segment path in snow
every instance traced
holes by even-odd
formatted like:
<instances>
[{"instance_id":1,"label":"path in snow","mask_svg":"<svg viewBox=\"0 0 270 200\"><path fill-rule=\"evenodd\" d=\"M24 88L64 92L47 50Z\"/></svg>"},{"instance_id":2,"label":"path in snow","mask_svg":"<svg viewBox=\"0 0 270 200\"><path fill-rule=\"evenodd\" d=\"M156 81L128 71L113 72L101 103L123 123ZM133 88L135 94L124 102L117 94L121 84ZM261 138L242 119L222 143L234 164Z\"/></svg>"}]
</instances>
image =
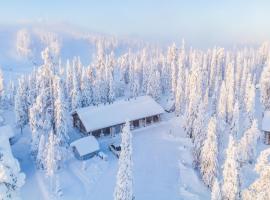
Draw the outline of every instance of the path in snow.
<instances>
[{"instance_id":1,"label":"path in snow","mask_svg":"<svg viewBox=\"0 0 270 200\"><path fill-rule=\"evenodd\" d=\"M28 130L25 130L23 135L12 147L13 152L14 156L18 159L20 164L21 170L26 176L26 182L24 186L22 187L21 194L23 200L50 200L49 194L48 192L41 181L42 181L38 175L36 170L35 165L32 160L30 154L30 138L26 135L28 132Z\"/></svg>"}]
</instances>

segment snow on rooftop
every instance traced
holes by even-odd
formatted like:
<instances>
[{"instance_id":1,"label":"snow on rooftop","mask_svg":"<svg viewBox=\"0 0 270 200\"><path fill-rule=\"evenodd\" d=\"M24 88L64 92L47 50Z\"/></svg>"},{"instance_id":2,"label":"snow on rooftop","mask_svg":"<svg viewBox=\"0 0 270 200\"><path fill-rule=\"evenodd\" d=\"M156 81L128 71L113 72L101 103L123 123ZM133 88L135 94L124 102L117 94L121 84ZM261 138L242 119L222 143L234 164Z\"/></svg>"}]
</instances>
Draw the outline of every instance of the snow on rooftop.
<instances>
[{"instance_id":1,"label":"snow on rooftop","mask_svg":"<svg viewBox=\"0 0 270 200\"><path fill-rule=\"evenodd\" d=\"M118 100L111 104L93 106L77 109L76 112L85 127L86 131L88 132L115 125L125 123L126 119L133 120L141 119L142 118L155 115L164 113L164 109L154 100L149 96L141 96L136 98L128 100Z\"/></svg>"},{"instance_id":2,"label":"snow on rooftop","mask_svg":"<svg viewBox=\"0 0 270 200\"><path fill-rule=\"evenodd\" d=\"M6 126L1 126L0 129L0 134L1 138L3 136L5 136L9 139L15 136L14 132L11 126L9 125L4 125Z\"/></svg>"},{"instance_id":3,"label":"snow on rooftop","mask_svg":"<svg viewBox=\"0 0 270 200\"><path fill-rule=\"evenodd\" d=\"M264 115L262 122L262 130L265 131L270 131L270 111L266 111L265 110Z\"/></svg>"},{"instance_id":4,"label":"snow on rooftop","mask_svg":"<svg viewBox=\"0 0 270 200\"><path fill-rule=\"evenodd\" d=\"M95 152L99 150L99 144L95 137L90 135L91 136L84 137L79 139L75 141L70 144L71 147L75 147L77 150L80 156L82 156Z\"/></svg>"}]
</instances>

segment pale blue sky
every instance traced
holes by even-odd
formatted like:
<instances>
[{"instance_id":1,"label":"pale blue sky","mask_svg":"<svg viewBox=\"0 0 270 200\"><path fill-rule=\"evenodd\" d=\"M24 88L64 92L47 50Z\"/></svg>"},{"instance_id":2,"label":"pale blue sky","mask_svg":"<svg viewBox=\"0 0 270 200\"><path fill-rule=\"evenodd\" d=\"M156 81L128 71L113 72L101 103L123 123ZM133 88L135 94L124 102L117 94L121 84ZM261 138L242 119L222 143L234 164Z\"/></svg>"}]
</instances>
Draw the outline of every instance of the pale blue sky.
<instances>
[{"instance_id":1,"label":"pale blue sky","mask_svg":"<svg viewBox=\"0 0 270 200\"><path fill-rule=\"evenodd\" d=\"M0 4L0 24L12 24L20 22L34 22L42 19L51 22L61 22L77 25L94 31L120 35L132 35L155 39L177 39L184 38L194 44L208 44L257 43L270 38L270 0L264 0L196 0L129 0L41 0L14 0L6 1L2 0Z\"/></svg>"}]
</instances>

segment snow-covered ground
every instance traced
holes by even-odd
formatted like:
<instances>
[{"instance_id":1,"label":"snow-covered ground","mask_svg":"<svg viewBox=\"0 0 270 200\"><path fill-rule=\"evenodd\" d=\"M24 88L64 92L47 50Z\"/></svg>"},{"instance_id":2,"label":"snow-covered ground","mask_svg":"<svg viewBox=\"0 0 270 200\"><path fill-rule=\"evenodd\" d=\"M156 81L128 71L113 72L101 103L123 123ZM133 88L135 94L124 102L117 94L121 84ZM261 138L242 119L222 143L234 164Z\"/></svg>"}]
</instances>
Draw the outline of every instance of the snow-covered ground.
<instances>
[{"instance_id":1,"label":"snow-covered ground","mask_svg":"<svg viewBox=\"0 0 270 200\"><path fill-rule=\"evenodd\" d=\"M161 200L168 199L172 200L181 199L209 199L209 191L202 183L196 172L192 169L191 143L190 139L185 136L181 126L181 118L169 117L158 124L143 128L133 131L133 158L134 166L133 170L134 176L134 193L136 199L150 199ZM96 157L84 162L77 160L72 156L65 166L58 174L63 195L60 199L67 200L77 200L92 199L96 200L113 199L113 193L115 185L118 165L118 160L108 149L108 144L115 142L120 139L116 137L112 138L108 137L99 140L102 151L108 155L108 162ZM12 147L14 155L19 159L22 170L26 175L26 183L21 190L22 198L26 200L47 199L51 199L50 192L49 181L44 174L36 169L29 153L30 151L29 141L30 132L26 128L23 135L17 143Z\"/></svg>"}]
</instances>

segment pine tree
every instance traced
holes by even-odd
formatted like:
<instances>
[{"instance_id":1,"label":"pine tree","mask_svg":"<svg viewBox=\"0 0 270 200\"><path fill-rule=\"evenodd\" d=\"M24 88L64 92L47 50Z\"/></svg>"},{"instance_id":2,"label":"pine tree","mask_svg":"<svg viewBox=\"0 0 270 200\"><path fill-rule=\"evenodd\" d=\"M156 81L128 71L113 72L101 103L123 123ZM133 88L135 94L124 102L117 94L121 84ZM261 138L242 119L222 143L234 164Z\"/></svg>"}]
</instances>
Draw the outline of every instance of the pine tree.
<instances>
[{"instance_id":1,"label":"pine tree","mask_svg":"<svg viewBox=\"0 0 270 200\"><path fill-rule=\"evenodd\" d=\"M84 71L83 69L82 80L82 104L84 107L89 106L93 103L93 92L92 79L91 81L93 74L92 76L92 71L89 69L85 69Z\"/></svg>"},{"instance_id":2,"label":"pine tree","mask_svg":"<svg viewBox=\"0 0 270 200\"><path fill-rule=\"evenodd\" d=\"M82 107L82 99L80 87L79 78L78 74L74 71L76 71L75 67L73 70L73 87L71 92L72 98L72 110L74 110L78 108Z\"/></svg>"},{"instance_id":3,"label":"pine tree","mask_svg":"<svg viewBox=\"0 0 270 200\"><path fill-rule=\"evenodd\" d=\"M69 139L68 132L68 111L64 95L64 88L63 83L58 76L55 78L56 92L56 96L54 106L55 112L54 110L55 117L54 121L55 125L55 133L59 140L61 145L67 146L67 143Z\"/></svg>"},{"instance_id":4,"label":"pine tree","mask_svg":"<svg viewBox=\"0 0 270 200\"><path fill-rule=\"evenodd\" d=\"M227 121L230 122L231 122L233 113L235 97L235 90L234 71L234 67L232 63L229 63L227 67L228 67L226 75L226 80L227 94L227 102L226 100L227 105L226 110L227 108Z\"/></svg>"},{"instance_id":5,"label":"pine tree","mask_svg":"<svg viewBox=\"0 0 270 200\"><path fill-rule=\"evenodd\" d=\"M240 141L239 149L240 157L241 162L248 162L252 163L254 161L256 154L257 143L260 136L260 132L258 128L258 124L256 119L254 119L250 128L246 130L246 131Z\"/></svg>"},{"instance_id":6,"label":"pine tree","mask_svg":"<svg viewBox=\"0 0 270 200\"><path fill-rule=\"evenodd\" d=\"M55 175L59 167L59 163L62 158L59 150L59 141L57 137L53 134L53 131L50 131L48 141L46 145L46 148L44 152L45 161L44 162L44 167L46 174L50 179L51 183L51 189L54 193L56 189L56 184Z\"/></svg>"},{"instance_id":7,"label":"pine tree","mask_svg":"<svg viewBox=\"0 0 270 200\"><path fill-rule=\"evenodd\" d=\"M27 92L25 88L25 83L23 78L21 79L19 79L18 87L15 98L15 108L16 124L21 130L21 134L22 132L23 127L27 124L28 120L28 111L27 96Z\"/></svg>"},{"instance_id":8,"label":"pine tree","mask_svg":"<svg viewBox=\"0 0 270 200\"><path fill-rule=\"evenodd\" d=\"M270 155L270 148L268 148L260 153L260 155L257 160L256 166L255 167L255 171L259 174L259 178L256 179L247 189L243 191L243 200L253 200L255 199L266 200L270 199L270 195L269 191L270 185L270 161L269 163Z\"/></svg>"},{"instance_id":9,"label":"pine tree","mask_svg":"<svg viewBox=\"0 0 270 200\"><path fill-rule=\"evenodd\" d=\"M269 55L267 62L266 66L265 66L261 75L260 83L260 87L261 91L260 96L261 101L265 110L270 110L270 81L269 83L270 77L270 57Z\"/></svg>"},{"instance_id":10,"label":"pine tree","mask_svg":"<svg viewBox=\"0 0 270 200\"><path fill-rule=\"evenodd\" d=\"M218 117L219 119L225 122L227 117L226 113L227 103L227 91L226 87L225 82L222 82L222 83L219 94L218 107L217 111Z\"/></svg>"},{"instance_id":11,"label":"pine tree","mask_svg":"<svg viewBox=\"0 0 270 200\"><path fill-rule=\"evenodd\" d=\"M206 138L206 130L207 128L205 124L207 124L208 119L208 115L204 113L206 113L205 105L201 102L200 102L198 110L197 115L193 122L192 134L193 148L193 164L195 168L199 167L199 166L201 162L201 153L203 144Z\"/></svg>"},{"instance_id":12,"label":"pine tree","mask_svg":"<svg viewBox=\"0 0 270 200\"><path fill-rule=\"evenodd\" d=\"M219 182L218 181L216 177L214 180L214 182L211 193L211 200L222 200L222 195Z\"/></svg>"},{"instance_id":13,"label":"pine tree","mask_svg":"<svg viewBox=\"0 0 270 200\"><path fill-rule=\"evenodd\" d=\"M240 131L239 128L239 105L237 100L234 105L233 113L231 122L230 127L230 132L235 139L238 139L240 133L238 132Z\"/></svg>"},{"instance_id":14,"label":"pine tree","mask_svg":"<svg viewBox=\"0 0 270 200\"><path fill-rule=\"evenodd\" d=\"M133 183L132 164L133 166L132 157L132 135L130 130L130 126L128 121L126 121L126 123L123 129L121 134L122 138L121 147L121 151L119 159L119 165L116 184L114 192L114 200L132 200L133 198Z\"/></svg>"},{"instance_id":15,"label":"pine tree","mask_svg":"<svg viewBox=\"0 0 270 200\"><path fill-rule=\"evenodd\" d=\"M213 186L214 182L214 178L217 177L218 169L218 162L217 158L218 154L218 149L216 133L216 122L217 124L215 117L212 117L209 122L208 124L207 133L207 137L203 144L201 152L201 157L200 170L202 177L202 179L207 186L211 188Z\"/></svg>"},{"instance_id":16,"label":"pine tree","mask_svg":"<svg viewBox=\"0 0 270 200\"><path fill-rule=\"evenodd\" d=\"M226 158L223 169L223 176L222 195L224 200L239 200L241 199L240 192L240 184L239 169L239 165L237 159L237 147L235 141L231 135L230 134L228 147L226 151Z\"/></svg>"}]
</instances>

